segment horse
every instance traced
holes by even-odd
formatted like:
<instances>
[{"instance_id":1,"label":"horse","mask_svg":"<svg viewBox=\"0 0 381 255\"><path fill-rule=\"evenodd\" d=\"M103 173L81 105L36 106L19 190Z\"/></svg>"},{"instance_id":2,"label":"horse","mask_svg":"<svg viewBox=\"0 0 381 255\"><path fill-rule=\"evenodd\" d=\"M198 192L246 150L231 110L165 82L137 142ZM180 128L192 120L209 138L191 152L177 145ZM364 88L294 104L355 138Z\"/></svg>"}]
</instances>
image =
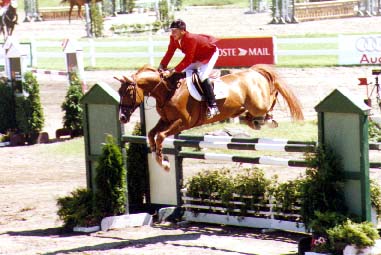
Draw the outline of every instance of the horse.
<instances>
[{"instance_id":1,"label":"horse","mask_svg":"<svg viewBox=\"0 0 381 255\"><path fill-rule=\"evenodd\" d=\"M62 0L61 3L62 4L69 2L70 6L69 13L69 24L71 21L71 16L74 5L78 7L78 17L82 19L83 18L81 10L83 5L86 3L88 3L92 1L90 0ZM96 2L100 2L103 0L96 0Z\"/></svg>"},{"instance_id":2,"label":"horse","mask_svg":"<svg viewBox=\"0 0 381 255\"><path fill-rule=\"evenodd\" d=\"M0 19L0 30L3 34L5 39L7 36L11 36L14 30L15 25L16 25L18 20L17 9L11 5L10 4L7 10Z\"/></svg>"},{"instance_id":3,"label":"horse","mask_svg":"<svg viewBox=\"0 0 381 255\"><path fill-rule=\"evenodd\" d=\"M274 121L270 114L274 107L279 93L285 100L289 108L292 119L298 121L304 119L301 104L293 92L280 77L276 70L271 65L256 65L238 72L225 75L219 78L227 85L227 98L216 100L220 113L210 119L205 118L207 107L205 102L195 100L190 94L185 79L181 79L177 82L171 82L170 78L164 77L160 71L146 64L130 77L115 78L121 83L118 93L120 97L119 112L120 123L127 123L135 110L143 101L145 96L150 96L156 99L156 109L160 117L159 121L148 134L148 140L151 151L156 154L155 158L159 165L169 172L169 162L162 156L162 143L166 137L177 134L183 131L194 127L219 121L245 114L245 122L250 128L259 129L253 122L258 117Z\"/></svg>"}]
</instances>

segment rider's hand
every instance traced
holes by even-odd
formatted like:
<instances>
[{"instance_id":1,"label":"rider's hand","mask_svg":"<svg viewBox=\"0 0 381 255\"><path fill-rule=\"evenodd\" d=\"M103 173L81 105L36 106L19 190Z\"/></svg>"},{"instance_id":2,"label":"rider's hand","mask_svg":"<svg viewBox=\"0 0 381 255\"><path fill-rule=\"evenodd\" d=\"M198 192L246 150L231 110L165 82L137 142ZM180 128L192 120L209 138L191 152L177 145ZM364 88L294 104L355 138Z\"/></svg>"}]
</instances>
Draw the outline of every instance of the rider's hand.
<instances>
[{"instance_id":1,"label":"rider's hand","mask_svg":"<svg viewBox=\"0 0 381 255\"><path fill-rule=\"evenodd\" d=\"M158 68L158 70L161 74L162 73L165 71L165 68L160 64Z\"/></svg>"},{"instance_id":2,"label":"rider's hand","mask_svg":"<svg viewBox=\"0 0 381 255\"><path fill-rule=\"evenodd\" d=\"M163 73L163 77L168 79L169 78L175 73L175 70L173 69L169 69L171 70L165 70Z\"/></svg>"}]
</instances>

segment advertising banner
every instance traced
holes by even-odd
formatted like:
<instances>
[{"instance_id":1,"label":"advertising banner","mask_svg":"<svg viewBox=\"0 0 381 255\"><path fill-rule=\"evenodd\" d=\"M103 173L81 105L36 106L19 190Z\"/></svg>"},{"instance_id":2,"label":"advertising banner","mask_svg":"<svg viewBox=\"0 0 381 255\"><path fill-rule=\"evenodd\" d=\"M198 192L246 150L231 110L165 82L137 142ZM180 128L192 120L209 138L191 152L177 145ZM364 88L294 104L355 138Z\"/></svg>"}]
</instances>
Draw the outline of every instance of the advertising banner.
<instances>
[{"instance_id":1,"label":"advertising banner","mask_svg":"<svg viewBox=\"0 0 381 255\"><path fill-rule=\"evenodd\" d=\"M274 64L274 46L272 37L266 37L264 38L223 38L218 41L217 44L220 54L217 62L215 66L218 67L249 67L255 64Z\"/></svg>"},{"instance_id":2,"label":"advertising banner","mask_svg":"<svg viewBox=\"0 0 381 255\"><path fill-rule=\"evenodd\" d=\"M381 35L373 35L339 35L339 65L352 65L354 64L359 65L370 65L381 64Z\"/></svg>"}]
</instances>

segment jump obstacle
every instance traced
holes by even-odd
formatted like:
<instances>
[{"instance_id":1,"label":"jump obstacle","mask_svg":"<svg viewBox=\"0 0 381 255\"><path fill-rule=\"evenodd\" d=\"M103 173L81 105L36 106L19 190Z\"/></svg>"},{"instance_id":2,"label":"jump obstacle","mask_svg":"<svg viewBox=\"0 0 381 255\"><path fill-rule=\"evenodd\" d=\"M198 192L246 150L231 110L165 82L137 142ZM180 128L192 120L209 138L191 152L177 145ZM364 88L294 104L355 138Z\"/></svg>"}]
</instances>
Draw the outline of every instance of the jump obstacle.
<instances>
[{"instance_id":1,"label":"jump obstacle","mask_svg":"<svg viewBox=\"0 0 381 255\"><path fill-rule=\"evenodd\" d=\"M287 159L280 159L272 157L248 157L220 154L186 151L182 149L188 147L200 149L205 148L222 148L244 150L261 150L297 152L311 151L316 146L313 142L291 141L280 139L239 138L203 136L186 136L181 134L175 138L166 139L163 152L166 154L171 165L171 171L167 172L160 168L152 157L148 157L149 173L149 197L147 201L152 207L157 208L169 206L182 206L187 209L185 218L192 221L212 222L217 223L256 227L272 227L282 229L300 231L299 223L282 221L273 216L268 219L256 219L249 217L245 217L244 221L237 218L210 213L199 214L197 217L188 210L193 206L189 201L193 200L181 192L183 176L182 160L186 158L221 160L236 162L244 162L256 164L279 165L287 167L306 167L305 163L301 160ZM360 216L364 220L371 221L371 212L369 182L369 166L381 168L381 163L369 163L369 150L380 150L380 144L368 144L368 117L370 109L361 99L355 97L346 91L336 89L315 107L318 115L318 144L329 144L343 159L346 180L345 185L345 194L350 212ZM123 129L118 119L119 111L119 94L103 82L95 85L84 95L81 102L84 106L84 125L87 177L87 184L89 188L94 188L94 171L97 159L101 153L101 145L105 140L105 134L112 134L116 139L123 150L126 142L146 144L147 142L145 137L128 136L123 134ZM142 107L140 112L143 130L147 131L155 124L158 118L152 99L148 98L145 102L149 107ZM215 208L219 208L217 203ZM275 226L275 222L280 223Z\"/></svg>"}]
</instances>

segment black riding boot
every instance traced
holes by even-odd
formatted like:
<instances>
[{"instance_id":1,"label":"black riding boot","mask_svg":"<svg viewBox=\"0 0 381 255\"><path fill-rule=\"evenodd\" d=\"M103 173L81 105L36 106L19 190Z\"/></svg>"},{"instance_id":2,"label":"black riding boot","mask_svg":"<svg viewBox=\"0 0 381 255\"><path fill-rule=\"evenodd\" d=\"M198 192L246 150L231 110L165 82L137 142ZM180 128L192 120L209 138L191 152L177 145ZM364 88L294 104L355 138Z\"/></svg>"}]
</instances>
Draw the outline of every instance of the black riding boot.
<instances>
[{"instance_id":1,"label":"black riding boot","mask_svg":"<svg viewBox=\"0 0 381 255\"><path fill-rule=\"evenodd\" d=\"M209 79L207 79L202 82L202 87L204 91L208 106L207 114L207 118L209 119L214 117L215 116L220 113L217 106L215 97L212 85Z\"/></svg>"}]
</instances>

